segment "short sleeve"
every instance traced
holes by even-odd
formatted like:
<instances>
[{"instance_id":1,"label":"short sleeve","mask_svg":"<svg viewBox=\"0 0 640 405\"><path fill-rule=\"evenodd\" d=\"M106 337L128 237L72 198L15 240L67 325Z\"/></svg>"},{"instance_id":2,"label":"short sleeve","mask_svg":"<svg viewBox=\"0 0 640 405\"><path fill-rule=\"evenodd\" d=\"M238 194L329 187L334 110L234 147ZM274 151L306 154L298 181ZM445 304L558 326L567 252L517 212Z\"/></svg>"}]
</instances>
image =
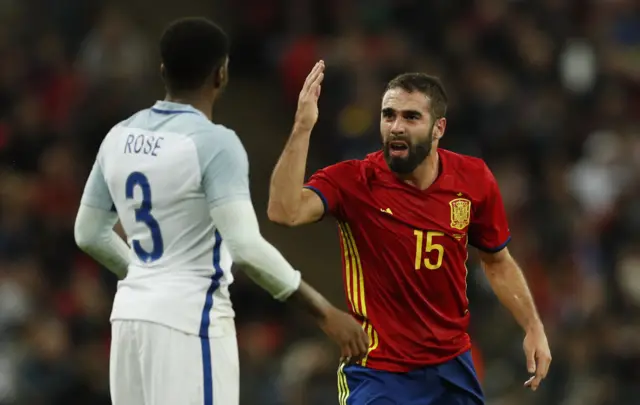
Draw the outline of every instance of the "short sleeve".
<instances>
[{"instance_id":1,"label":"short sleeve","mask_svg":"<svg viewBox=\"0 0 640 405\"><path fill-rule=\"evenodd\" d=\"M485 164L482 176L482 180L486 193L482 201L475 211L473 217L469 230L469 243L479 249L486 252L493 253L497 252L505 248L511 239L507 218L499 188L495 178L487 166Z\"/></svg>"},{"instance_id":2,"label":"short sleeve","mask_svg":"<svg viewBox=\"0 0 640 405\"><path fill-rule=\"evenodd\" d=\"M81 200L81 204L108 211L113 210L114 204L110 193L98 158L96 160L86 182Z\"/></svg>"},{"instance_id":3,"label":"short sleeve","mask_svg":"<svg viewBox=\"0 0 640 405\"><path fill-rule=\"evenodd\" d=\"M304 187L313 191L319 196L323 203L325 211L325 215L330 214L335 217L340 217L343 211L344 197L343 187L345 177L348 177L350 170L352 170L354 165L352 161L345 161L325 168L318 171L311 176Z\"/></svg>"},{"instance_id":4,"label":"short sleeve","mask_svg":"<svg viewBox=\"0 0 640 405\"><path fill-rule=\"evenodd\" d=\"M194 141L202 174L202 187L208 202L211 208L233 201L250 199L249 178L249 164L247 154L240 140L234 131L221 127L216 127L210 131L199 133L193 136Z\"/></svg>"}]
</instances>

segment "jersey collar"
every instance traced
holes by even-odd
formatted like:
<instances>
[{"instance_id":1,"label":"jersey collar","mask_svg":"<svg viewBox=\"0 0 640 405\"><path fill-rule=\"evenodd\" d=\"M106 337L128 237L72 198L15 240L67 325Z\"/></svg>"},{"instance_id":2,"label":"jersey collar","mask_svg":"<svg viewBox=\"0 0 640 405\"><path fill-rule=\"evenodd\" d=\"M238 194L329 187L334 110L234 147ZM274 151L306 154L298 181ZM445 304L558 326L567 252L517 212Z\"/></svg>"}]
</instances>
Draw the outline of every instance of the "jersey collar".
<instances>
[{"instance_id":1,"label":"jersey collar","mask_svg":"<svg viewBox=\"0 0 640 405\"><path fill-rule=\"evenodd\" d=\"M188 104L185 104L167 101L162 100L158 100L151 109L152 111L157 113L166 115L183 114L196 114L201 116L206 117L201 111Z\"/></svg>"}]
</instances>

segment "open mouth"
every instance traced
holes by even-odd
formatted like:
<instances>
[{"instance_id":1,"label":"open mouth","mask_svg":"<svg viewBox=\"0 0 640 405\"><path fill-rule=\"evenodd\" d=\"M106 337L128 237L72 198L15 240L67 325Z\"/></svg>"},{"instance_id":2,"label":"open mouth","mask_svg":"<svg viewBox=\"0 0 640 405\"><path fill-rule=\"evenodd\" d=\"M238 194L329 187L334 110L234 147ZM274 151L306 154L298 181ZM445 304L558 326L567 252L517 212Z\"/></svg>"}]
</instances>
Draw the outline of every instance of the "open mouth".
<instances>
[{"instance_id":1,"label":"open mouth","mask_svg":"<svg viewBox=\"0 0 640 405\"><path fill-rule=\"evenodd\" d=\"M407 142L403 141L392 141L390 142L389 143L389 152L390 156L395 157L404 157L408 155L409 150L409 146Z\"/></svg>"}]
</instances>

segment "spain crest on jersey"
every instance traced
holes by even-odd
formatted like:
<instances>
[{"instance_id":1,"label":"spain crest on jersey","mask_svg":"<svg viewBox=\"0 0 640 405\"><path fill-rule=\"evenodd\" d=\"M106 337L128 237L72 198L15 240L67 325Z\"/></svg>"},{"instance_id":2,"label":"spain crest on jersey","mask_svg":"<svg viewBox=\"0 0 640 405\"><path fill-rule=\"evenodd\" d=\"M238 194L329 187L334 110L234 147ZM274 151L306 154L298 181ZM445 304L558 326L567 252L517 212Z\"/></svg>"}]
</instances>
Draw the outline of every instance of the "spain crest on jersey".
<instances>
[{"instance_id":1,"label":"spain crest on jersey","mask_svg":"<svg viewBox=\"0 0 640 405\"><path fill-rule=\"evenodd\" d=\"M466 228L470 224L471 210L471 201L467 199L463 198L457 198L450 201L451 223L451 227L455 229L462 230Z\"/></svg>"}]
</instances>

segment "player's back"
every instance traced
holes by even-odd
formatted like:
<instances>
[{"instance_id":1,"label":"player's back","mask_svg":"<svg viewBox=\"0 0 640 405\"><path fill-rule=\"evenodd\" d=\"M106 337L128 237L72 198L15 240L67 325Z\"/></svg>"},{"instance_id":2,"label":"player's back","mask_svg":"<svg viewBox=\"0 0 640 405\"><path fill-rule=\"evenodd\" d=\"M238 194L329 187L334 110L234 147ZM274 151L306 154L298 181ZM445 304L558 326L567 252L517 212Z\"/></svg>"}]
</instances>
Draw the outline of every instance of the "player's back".
<instances>
[{"instance_id":1,"label":"player's back","mask_svg":"<svg viewBox=\"0 0 640 405\"><path fill-rule=\"evenodd\" d=\"M130 264L126 278L119 282L111 319L128 319L143 320L163 324L193 334L216 336L215 323L210 321L210 317L233 318L233 311L229 297L228 286L232 281L230 256L210 217L209 208L202 184L204 162L215 158L217 145L227 142L239 142L234 132L211 122L199 111L189 106L159 101L153 108L143 110L113 128L103 142L98 158L113 201L131 248Z\"/></svg>"}]
</instances>

